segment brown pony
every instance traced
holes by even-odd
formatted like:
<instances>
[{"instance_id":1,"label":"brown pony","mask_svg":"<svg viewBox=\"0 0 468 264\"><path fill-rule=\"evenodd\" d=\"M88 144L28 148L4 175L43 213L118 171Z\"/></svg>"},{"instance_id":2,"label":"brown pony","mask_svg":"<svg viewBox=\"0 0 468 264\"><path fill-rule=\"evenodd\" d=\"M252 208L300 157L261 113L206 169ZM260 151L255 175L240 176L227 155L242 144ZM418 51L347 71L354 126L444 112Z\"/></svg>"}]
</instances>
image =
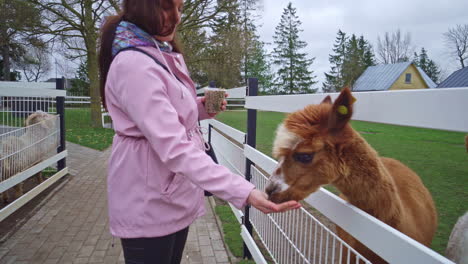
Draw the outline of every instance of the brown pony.
<instances>
[{"instance_id":1,"label":"brown pony","mask_svg":"<svg viewBox=\"0 0 468 264\"><path fill-rule=\"evenodd\" d=\"M465 138L465 146L467 153L468 151L468 135L466 135Z\"/></svg>"},{"instance_id":2,"label":"brown pony","mask_svg":"<svg viewBox=\"0 0 468 264\"><path fill-rule=\"evenodd\" d=\"M272 152L279 162L266 189L270 200L277 203L290 200L302 200L322 186L328 184L334 185L341 193L341 197L373 216L404 233L423 244L429 246L435 233L437 224L437 216L435 207L431 196L416 173L398 161L390 158L381 157L349 124L353 110L352 104L354 100L349 89L345 88L333 104L329 95L318 105L310 105L299 111L289 114L282 124L278 128ZM373 263L386 263L385 261L343 230L337 226L337 234L352 247Z\"/></svg>"}]
</instances>

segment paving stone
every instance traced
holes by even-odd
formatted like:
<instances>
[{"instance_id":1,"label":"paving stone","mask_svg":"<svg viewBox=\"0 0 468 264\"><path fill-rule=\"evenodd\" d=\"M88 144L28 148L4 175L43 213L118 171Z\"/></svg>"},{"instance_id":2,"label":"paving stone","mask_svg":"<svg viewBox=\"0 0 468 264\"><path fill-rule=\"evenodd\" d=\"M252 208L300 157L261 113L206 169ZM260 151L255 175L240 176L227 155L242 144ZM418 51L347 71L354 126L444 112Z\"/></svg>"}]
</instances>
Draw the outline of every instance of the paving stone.
<instances>
[{"instance_id":1,"label":"paving stone","mask_svg":"<svg viewBox=\"0 0 468 264\"><path fill-rule=\"evenodd\" d=\"M55 247L50 253L48 257L48 259L60 259L64 253L65 253L66 249L65 247Z\"/></svg>"},{"instance_id":2,"label":"paving stone","mask_svg":"<svg viewBox=\"0 0 468 264\"><path fill-rule=\"evenodd\" d=\"M204 264L215 264L217 263L214 257L202 257L203 263Z\"/></svg>"},{"instance_id":3,"label":"paving stone","mask_svg":"<svg viewBox=\"0 0 468 264\"><path fill-rule=\"evenodd\" d=\"M222 250L224 251L214 251L215 257L217 262L227 262L229 261L228 256L226 253L226 251Z\"/></svg>"},{"instance_id":4,"label":"paving stone","mask_svg":"<svg viewBox=\"0 0 468 264\"><path fill-rule=\"evenodd\" d=\"M82 258L77 258L72 262L75 263L87 263L89 262L89 258L85 258L81 257Z\"/></svg>"},{"instance_id":5,"label":"paving stone","mask_svg":"<svg viewBox=\"0 0 468 264\"><path fill-rule=\"evenodd\" d=\"M0 264L21 263L58 263L62 264L75 263L124 263L123 254L119 238L113 238L109 231L107 215L106 180L106 165L110 151L100 152L70 143L66 143L70 154L66 161L73 175L66 176L68 181L51 197L47 197L32 217L28 220L9 238L0 246ZM186 264L228 262L227 255L215 219L208 202L206 200L206 215L198 219L191 225L183 255L182 263Z\"/></svg>"},{"instance_id":6,"label":"paving stone","mask_svg":"<svg viewBox=\"0 0 468 264\"><path fill-rule=\"evenodd\" d=\"M224 250L225 252L225 247L223 242L220 238L219 240L212 240L211 243L212 246L215 251L217 251Z\"/></svg>"},{"instance_id":7,"label":"paving stone","mask_svg":"<svg viewBox=\"0 0 468 264\"><path fill-rule=\"evenodd\" d=\"M42 263L44 264L54 264L59 263L59 259L47 259L47 260Z\"/></svg>"},{"instance_id":8,"label":"paving stone","mask_svg":"<svg viewBox=\"0 0 468 264\"><path fill-rule=\"evenodd\" d=\"M91 255L94 250L94 246L82 246L78 254L78 257L87 257L91 256Z\"/></svg>"},{"instance_id":9,"label":"paving stone","mask_svg":"<svg viewBox=\"0 0 468 264\"><path fill-rule=\"evenodd\" d=\"M207 246L211 244L211 240L209 236L199 236L199 237L198 241L200 246Z\"/></svg>"},{"instance_id":10,"label":"paving stone","mask_svg":"<svg viewBox=\"0 0 468 264\"><path fill-rule=\"evenodd\" d=\"M204 257L214 256L214 254L213 250L211 246L200 246L201 255Z\"/></svg>"},{"instance_id":11,"label":"paving stone","mask_svg":"<svg viewBox=\"0 0 468 264\"><path fill-rule=\"evenodd\" d=\"M91 256L89 262L91 263L104 262L104 259L106 251L94 251Z\"/></svg>"}]
</instances>

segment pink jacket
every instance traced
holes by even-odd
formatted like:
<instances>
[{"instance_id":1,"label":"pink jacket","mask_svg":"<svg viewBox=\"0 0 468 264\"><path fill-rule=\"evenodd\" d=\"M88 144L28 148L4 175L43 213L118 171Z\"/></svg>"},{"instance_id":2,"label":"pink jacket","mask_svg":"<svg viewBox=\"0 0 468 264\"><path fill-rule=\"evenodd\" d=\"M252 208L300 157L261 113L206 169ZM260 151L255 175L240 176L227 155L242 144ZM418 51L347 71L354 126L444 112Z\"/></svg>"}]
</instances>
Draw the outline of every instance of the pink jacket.
<instances>
[{"instance_id":1,"label":"pink jacket","mask_svg":"<svg viewBox=\"0 0 468 264\"><path fill-rule=\"evenodd\" d=\"M254 187L241 176L233 174L226 168L216 164L205 154L202 140L197 134L197 119L205 119L209 117L196 94L194 84L190 78L186 65L181 55L176 53L163 53L168 65L174 73L184 82L185 86L179 85L178 81L150 58L136 51L123 51L115 57L110 68L106 85L106 103L113 122L116 134L113 140L112 151L108 168L108 204L111 235L122 238L157 237L176 232L188 226L198 217L205 213L203 190L207 190L219 197L232 203L238 208L245 206L247 197ZM153 47L140 47L154 56L164 63L160 53Z\"/></svg>"}]
</instances>

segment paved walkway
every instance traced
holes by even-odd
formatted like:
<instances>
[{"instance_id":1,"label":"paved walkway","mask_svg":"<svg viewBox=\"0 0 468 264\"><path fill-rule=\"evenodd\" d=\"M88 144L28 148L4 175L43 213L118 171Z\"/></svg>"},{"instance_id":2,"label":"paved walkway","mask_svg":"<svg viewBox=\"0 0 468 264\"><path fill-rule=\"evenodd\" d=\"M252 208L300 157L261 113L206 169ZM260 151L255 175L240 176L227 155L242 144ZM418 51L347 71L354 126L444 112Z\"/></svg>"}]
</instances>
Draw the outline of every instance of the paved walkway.
<instances>
[{"instance_id":1,"label":"paved walkway","mask_svg":"<svg viewBox=\"0 0 468 264\"><path fill-rule=\"evenodd\" d=\"M70 143L66 143L70 154L67 163L71 174L65 177L36 208L36 213L17 228L13 235L0 244L0 263L10 264L31 263L124 263L119 239L113 239L108 230L106 200L106 162L110 151L100 152ZM188 239L185 249L182 263L230 263L215 218L206 200L207 214L195 222L190 228Z\"/></svg>"}]
</instances>

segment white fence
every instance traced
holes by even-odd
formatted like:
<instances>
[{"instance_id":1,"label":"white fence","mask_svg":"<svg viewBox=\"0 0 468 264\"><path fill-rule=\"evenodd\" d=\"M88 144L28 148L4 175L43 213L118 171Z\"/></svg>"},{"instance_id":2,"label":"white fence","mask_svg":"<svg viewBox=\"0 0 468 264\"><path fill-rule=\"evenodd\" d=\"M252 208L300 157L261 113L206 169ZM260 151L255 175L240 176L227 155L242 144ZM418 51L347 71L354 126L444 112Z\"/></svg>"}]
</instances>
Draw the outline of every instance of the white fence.
<instances>
[{"instance_id":1,"label":"white fence","mask_svg":"<svg viewBox=\"0 0 468 264\"><path fill-rule=\"evenodd\" d=\"M244 107L245 103L246 93L246 88L248 88L244 86L242 87L227 89L228 96L226 99L228 104L227 105L228 109L230 107ZM209 87L204 87L197 90L197 95L203 95L205 91L206 90L204 89Z\"/></svg>"},{"instance_id":2,"label":"white fence","mask_svg":"<svg viewBox=\"0 0 468 264\"><path fill-rule=\"evenodd\" d=\"M261 241L275 263L342 263L353 263L358 259L363 263L370 263L352 249L344 242L306 210L302 209L280 214L265 215L251 207L250 220ZM468 98L468 88L451 89L413 90L409 91L353 93L356 99L354 119L375 122L468 132L468 122L463 108ZM353 236L390 263L454 263L409 237L362 211L326 190L322 188L304 200L312 207ZM251 168L252 182L260 189L264 189L267 178L276 166L277 162L255 149L245 144L246 134L215 120L202 121L202 126L216 128L211 130L211 142L220 163L229 168L236 174L244 175L246 157L256 165ZM320 103L326 95L323 94L304 95L246 97L246 108L266 111L291 112L302 108L307 105ZM243 225L242 236L257 263L266 263L265 259ZM231 206L240 223L243 212ZM350 251L356 254L350 259L353 254L348 255ZM331 94L334 99L338 94ZM409 112L404 115L403 110Z\"/></svg>"},{"instance_id":3,"label":"white fence","mask_svg":"<svg viewBox=\"0 0 468 264\"><path fill-rule=\"evenodd\" d=\"M63 161L67 156L67 151L63 150L57 153L61 140L60 136L61 118L57 113L57 97L65 97L65 90L56 90L56 83L22 83L0 82L1 117L0 122L0 169L1 173L0 182L0 193L3 193L49 167L54 167L58 161ZM0 210L0 222L59 179L68 173L68 167L60 168L55 174ZM52 114L52 118L24 127L24 120L37 109Z\"/></svg>"}]
</instances>

